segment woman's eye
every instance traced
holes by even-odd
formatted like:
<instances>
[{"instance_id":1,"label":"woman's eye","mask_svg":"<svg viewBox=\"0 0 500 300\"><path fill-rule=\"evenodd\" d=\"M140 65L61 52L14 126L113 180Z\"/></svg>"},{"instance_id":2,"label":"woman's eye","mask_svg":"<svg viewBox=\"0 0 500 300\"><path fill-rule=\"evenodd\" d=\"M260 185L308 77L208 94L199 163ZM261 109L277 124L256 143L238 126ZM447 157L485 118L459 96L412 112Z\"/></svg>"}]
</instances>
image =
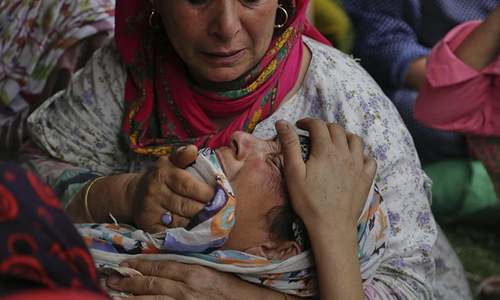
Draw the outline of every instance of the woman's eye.
<instances>
[{"instance_id":1,"label":"woman's eye","mask_svg":"<svg viewBox=\"0 0 500 300\"><path fill-rule=\"evenodd\" d=\"M245 5L254 6L259 4L264 1L262 0L239 0Z\"/></svg>"},{"instance_id":2,"label":"woman's eye","mask_svg":"<svg viewBox=\"0 0 500 300\"><path fill-rule=\"evenodd\" d=\"M200 5L205 4L209 1L207 0L187 0L190 4L195 5Z\"/></svg>"}]
</instances>

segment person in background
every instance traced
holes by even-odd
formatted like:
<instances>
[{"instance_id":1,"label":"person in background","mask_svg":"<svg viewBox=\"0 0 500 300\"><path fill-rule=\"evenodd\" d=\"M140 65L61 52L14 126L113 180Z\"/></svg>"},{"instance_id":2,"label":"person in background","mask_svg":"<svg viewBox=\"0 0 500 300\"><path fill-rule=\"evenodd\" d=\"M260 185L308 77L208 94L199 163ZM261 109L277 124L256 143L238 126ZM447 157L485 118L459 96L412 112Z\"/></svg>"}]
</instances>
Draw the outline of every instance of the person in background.
<instances>
[{"instance_id":1,"label":"person in background","mask_svg":"<svg viewBox=\"0 0 500 300\"><path fill-rule=\"evenodd\" d=\"M354 24L356 32L355 44L353 54L361 59L361 63L382 87L384 91L396 106L413 138L421 160L425 164L446 159L469 157L464 137L460 134L430 128L415 120L413 113L415 102L418 92L425 80L425 68L427 59L432 47L453 27L468 20L484 20L500 1L493 0L454 1L442 0L396 0L392 1L376 0L344 0L344 6Z\"/></svg>"},{"instance_id":2,"label":"person in background","mask_svg":"<svg viewBox=\"0 0 500 300\"><path fill-rule=\"evenodd\" d=\"M354 44L354 29L352 23L344 9L340 0L315 0L311 2L312 18L313 23L318 29L332 44L336 48L346 53L350 53Z\"/></svg>"},{"instance_id":3,"label":"person in background","mask_svg":"<svg viewBox=\"0 0 500 300\"><path fill-rule=\"evenodd\" d=\"M415 106L415 118L425 125L434 128L462 133L469 136L468 145L472 152L486 159L485 152L480 149L484 144L479 140L495 142L500 136L500 82L500 4L485 21L471 21L458 26L448 33L445 37L433 50L428 61L426 79ZM500 176L497 164L500 155L496 151L490 152L490 160L483 160L490 171L498 192L500 192Z\"/></svg>"},{"instance_id":4,"label":"person in background","mask_svg":"<svg viewBox=\"0 0 500 300\"><path fill-rule=\"evenodd\" d=\"M452 1L442 0L399 0L391 1L345 0L344 5L354 24L356 32L354 55L360 58L362 64L381 86L397 108L414 141L421 161L424 165L424 170L433 180L433 196L432 209L438 221L445 223L471 219L488 224L492 222L492 218L477 217L490 209L491 205L495 205L496 200L493 184L483 164L470 155L464 134L428 127L414 118L414 107L417 95L425 80L426 62L432 47L443 38L445 34L455 26L468 20L484 20L500 1L496 0Z\"/></svg>"},{"instance_id":5,"label":"person in background","mask_svg":"<svg viewBox=\"0 0 500 300\"><path fill-rule=\"evenodd\" d=\"M464 23L452 29L432 51L427 62L426 80L416 102L415 109L415 118L427 126L438 129L464 133L467 137L467 144L473 154L484 163L496 188L497 198L500 194L500 4L484 22L474 21ZM485 281L481 286L481 292L491 297L500 297L500 276L496 276Z\"/></svg>"},{"instance_id":6,"label":"person in background","mask_svg":"<svg viewBox=\"0 0 500 300\"><path fill-rule=\"evenodd\" d=\"M83 66L95 50L101 46L106 38L114 30L114 0L93 0L87 1L65 0L24 1L18 0L9 0L0 2L0 151L9 151L16 152L25 137L25 122L28 114L37 107L46 99L67 86L72 74Z\"/></svg>"}]
</instances>

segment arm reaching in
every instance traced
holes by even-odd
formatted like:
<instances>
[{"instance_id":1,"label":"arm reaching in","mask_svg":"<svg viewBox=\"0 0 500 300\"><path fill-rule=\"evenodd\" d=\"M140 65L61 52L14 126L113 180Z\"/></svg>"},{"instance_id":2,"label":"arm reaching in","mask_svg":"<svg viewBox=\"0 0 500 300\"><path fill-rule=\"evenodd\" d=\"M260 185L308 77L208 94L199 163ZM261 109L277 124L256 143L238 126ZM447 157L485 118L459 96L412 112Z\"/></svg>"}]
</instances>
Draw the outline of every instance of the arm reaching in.
<instances>
[{"instance_id":1,"label":"arm reaching in","mask_svg":"<svg viewBox=\"0 0 500 300\"><path fill-rule=\"evenodd\" d=\"M489 17L470 34L455 51L456 56L469 66L477 70L481 70L495 60L500 54L500 6L499 4Z\"/></svg>"},{"instance_id":2,"label":"arm reaching in","mask_svg":"<svg viewBox=\"0 0 500 300\"><path fill-rule=\"evenodd\" d=\"M499 68L500 64L500 4L484 22L473 21L462 24L450 31L446 36L433 50L428 63L425 83L417 99L414 113L418 120L430 127L476 135L498 136L500 132L500 123L497 114L499 107L498 103L500 78Z\"/></svg>"},{"instance_id":3,"label":"arm reaching in","mask_svg":"<svg viewBox=\"0 0 500 300\"><path fill-rule=\"evenodd\" d=\"M231 300L243 299L254 300L259 300L263 299L270 300L299 300L305 298L300 298L289 295L284 295L270 289L249 283L240 279L232 274L220 272L206 267L170 261L138 260L129 260L121 265L136 269L145 276L129 277L110 277L107 282L108 286L115 290L133 294L136 296L126 299L149 299L168 300L172 299L183 300L193 299L202 300L222 299Z\"/></svg>"},{"instance_id":4,"label":"arm reaching in","mask_svg":"<svg viewBox=\"0 0 500 300\"><path fill-rule=\"evenodd\" d=\"M197 149L193 146L188 146L168 157L162 157L157 161L152 169L143 173L133 173L110 176L95 181L92 186L86 185L75 197L67 209L68 214L73 221L78 223L89 222L109 222L108 213L113 214L120 222L133 224L146 231L154 233L164 230L166 226L178 227L185 226L189 223L189 219L202 209L205 203L211 200L213 196L213 188L195 178L183 169L196 159ZM167 225L162 217L167 211L171 218ZM87 193L87 206L90 216L86 213L85 200L86 191Z\"/></svg>"},{"instance_id":5,"label":"arm reaching in","mask_svg":"<svg viewBox=\"0 0 500 300\"><path fill-rule=\"evenodd\" d=\"M316 262L322 299L363 299L360 269L357 254L356 224L371 186L376 170L376 161L363 155L363 143L360 137L345 132L340 126L310 119L305 119L298 122L297 126L310 132L311 140L311 155L305 164L301 158L298 136L288 123L280 121L276 126L283 149L285 165L285 176L294 209L304 222L309 234Z\"/></svg>"}]
</instances>

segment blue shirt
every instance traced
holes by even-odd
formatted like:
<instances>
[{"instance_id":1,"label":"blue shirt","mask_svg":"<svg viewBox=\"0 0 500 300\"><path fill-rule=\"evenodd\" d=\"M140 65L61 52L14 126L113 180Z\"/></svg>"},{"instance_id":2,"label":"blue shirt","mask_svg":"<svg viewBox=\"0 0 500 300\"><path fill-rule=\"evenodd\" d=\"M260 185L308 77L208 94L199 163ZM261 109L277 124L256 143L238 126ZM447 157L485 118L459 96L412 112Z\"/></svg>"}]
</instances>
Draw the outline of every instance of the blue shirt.
<instances>
[{"instance_id":1,"label":"blue shirt","mask_svg":"<svg viewBox=\"0 0 500 300\"><path fill-rule=\"evenodd\" d=\"M434 45L453 27L463 22L476 19L485 19L496 6L500 0L401 0L397 1L385 0L343 0L345 8L351 17L356 29L356 40L353 54L361 59L361 63L385 90L403 87L408 65L419 57L427 56Z\"/></svg>"}]
</instances>

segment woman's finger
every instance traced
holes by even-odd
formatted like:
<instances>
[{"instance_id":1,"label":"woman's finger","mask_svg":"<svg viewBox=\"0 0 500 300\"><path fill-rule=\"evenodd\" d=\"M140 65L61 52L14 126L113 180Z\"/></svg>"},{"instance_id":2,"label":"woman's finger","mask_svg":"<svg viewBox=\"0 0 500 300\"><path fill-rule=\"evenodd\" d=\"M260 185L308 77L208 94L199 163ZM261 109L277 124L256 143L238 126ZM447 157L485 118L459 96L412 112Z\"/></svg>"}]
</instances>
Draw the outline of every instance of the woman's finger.
<instances>
[{"instance_id":1,"label":"woman's finger","mask_svg":"<svg viewBox=\"0 0 500 300\"><path fill-rule=\"evenodd\" d=\"M194 145L189 145L178 148L174 153L172 153L169 157L170 160L176 167L184 169L190 165L196 160L198 152L198 148Z\"/></svg>"},{"instance_id":2,"label":"woman's finger","mask_svg":"<svg viewBox=\"0 0 500 300\"><path fill-rule=\"evenodd\" d=\"M176 194L171 193L168 197L163 199L161 203L161 207L170 212L186 218L191 218L201 211L205 206L205 204L190 199Z\"/></svg>"},{"instance_id":3,"label":"woman's finger","mask_svg":"<svg viewBox=\"0 0 500 300\"><path fill-rule=\"evenodd\" d=\"M348 148L354 160L354 162L358 167L362 167L364 163L365 158L364 151L364 143L362 139L357 135L351 133L347 133L346 137L348 146Z\"/></svg>"},{"instance_id":4,"label":"woman's finger","mask_svg":"<svg viewBox=\"0 0 500 300\"><path fill-rule=\"evenodd\" d=\"M310 136L310 150L311 156L318 156L326 150L332 144L329 131L325 122L321 120L315 119L307 118L298 121L296 126L309 132Z\"/></svg>"},{"instance_id":5,"label":"woman's finger","mask_svg":"<svg viewBox=\"0 0 500 300\"><path fill-rule=\"evenodd\" d=\"M371 179L373 181L375 177L377 169L377 164L375 160L371 156L365 155L364 158L364 171Z\"/></svg>"},{"instance_id":6,"label":"woman's finger","mask_svg":"<svg viewBox=\"0 0 500 300\"><path fill-rule=\"evenodd\" d=\"M334 146L334 148L343 151L343 153L345 153L349 151L348 141L347 138L347 134L344 128L337 124L331 123L327 125L327 126L330 136L330 138Z\"/></svg>"},{"instance_id":7,"label":"woman's finger","mask_svg":"<svg viewBox=\"0 0 500 300\"><path fill-rule=\"evenodd\" d=\"M182 283L171 279L152 276L141 276L127 277L111 276L106 282L107 286L112 289L117 291L134 294L135 295L163 295L171 297L178 300L182 294Z\"/></svg>"},{"instance_id":8,"label":"woman's finger","mask_svg":"<svg viewBox=\"0 0 500 300\"><path fill-rule=\"evenodd\" d=\"M172 228L180 228L180 227L184 228L188 226L190 222L190 219L174 214L171 214L171 216L172 220L170 224L167 225L167 227Z\"/></svg>"},{"instance_id":9,"label":"woman's finger","mask_svg":"<svg viewBox=\"0 0 500 300\"><path fill-rule=\"evenodd\" d=\"M135 259L131 259L121 263L120 266L131 268L137 270L145 276L159 277L168 279L176 281L183 281L186 277L186 269L188 269L192 266L181 263L172 261L159 261L155 260Z\"/></svg>"},{"instance_id":10,"label":"woman's finger","mask_svg":"<svg viewBox=\"0 0 500 300\"><path fill-rule=\"evenodd\" d=\"M177 215L167 211L163 211L152 218L155 218L159 220L153 223L141 225L142 230L151 233L163 233L169 228L185 228L190 223L190 219Z\"/></svg>"},{"instance_id":11,"label":"woman's finger","mask_svg":"<svg viewBox=\"0 0 500 300\"><path fill-rule=\"evenodd\" d=\"M204 203L211 201L214 195L214 188L202 181L196 178L186 170L179 169L170 173L169 176L165 179L165 183L169 189L178 194L190 199Z\"/></svg>"},{"instance_id":12,"label":"woman's finger","mask_svg":"<svg viewBox=\"0 0 500 300\"><path fill-rule=\"evenodd\" d=\"M276 129L278 134L278 138L281 145L281 149L283 154L284 166L284 171L287 183L293 181L294 179L298 180L302 180L305 176L305 165L302 158L300 143L298 136L295 131L289 123L281 120L276 123Z\"/></svg>"}]
</instances>

